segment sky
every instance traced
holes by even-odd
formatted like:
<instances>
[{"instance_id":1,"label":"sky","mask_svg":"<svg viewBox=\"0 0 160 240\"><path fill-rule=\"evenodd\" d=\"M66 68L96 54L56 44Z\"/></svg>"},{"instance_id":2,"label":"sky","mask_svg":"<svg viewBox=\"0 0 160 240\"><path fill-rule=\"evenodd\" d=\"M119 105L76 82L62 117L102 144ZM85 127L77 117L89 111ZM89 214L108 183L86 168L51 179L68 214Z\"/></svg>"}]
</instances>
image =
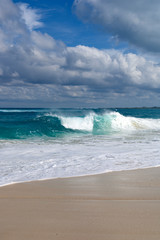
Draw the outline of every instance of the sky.
<instances>
[{"instance_id":1,"label":"sky","mask_svg":"<svg viewBox=\"0 0 160 240\"><path fill-rule=\"evenodd\" d=\"M38 107L55 108L86 107L93 108L102 107L106 108L119 107L147 107L160 106L160 0L136 0L132 1L124 0L23 0L0 0L0 108L5 107Z\"/></svg>"}]
</instances>

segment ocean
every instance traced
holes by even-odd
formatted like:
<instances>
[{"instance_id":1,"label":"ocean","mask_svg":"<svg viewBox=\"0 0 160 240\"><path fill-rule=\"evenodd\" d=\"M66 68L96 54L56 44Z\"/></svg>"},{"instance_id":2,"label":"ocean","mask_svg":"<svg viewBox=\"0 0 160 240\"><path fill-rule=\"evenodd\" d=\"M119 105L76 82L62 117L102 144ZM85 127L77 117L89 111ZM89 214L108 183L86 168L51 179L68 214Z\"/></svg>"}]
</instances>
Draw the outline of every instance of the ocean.
<instances>
[{"instance_id":1,"label":"ocean","mask_svg":"<svg viewBox=\"0 0 160 240\"><path fill-rule=\"evenodd\" d=\"M56 178L88 175L108 172L151 167L155 167L160 165L160 108L110 109L92 109L80 108L78 109L0 109L0 186L18 182Z\"/></svg>"}]
</instances>

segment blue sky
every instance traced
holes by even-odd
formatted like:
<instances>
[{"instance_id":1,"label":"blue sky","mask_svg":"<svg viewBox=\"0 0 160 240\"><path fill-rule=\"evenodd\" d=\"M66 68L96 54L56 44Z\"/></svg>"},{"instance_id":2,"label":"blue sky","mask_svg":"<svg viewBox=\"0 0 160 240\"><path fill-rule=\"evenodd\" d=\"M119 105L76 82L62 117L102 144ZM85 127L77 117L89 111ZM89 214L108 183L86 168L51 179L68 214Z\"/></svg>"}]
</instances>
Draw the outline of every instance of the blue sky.
<instances>
[{"instance_id":1,"label":"blue sky","mask_svg":"<svg viewBox=\"0 0 160 240\"><path fill-rule=\"evenodd\" d=\"M160 2L156 0L152 3L148 0L136 0L132 2L125 0L66 0L56 0L52 1L46 0L25 0L21 1L15 0L0 0L0 107L123 107L160 106L160 66L159 62L160 46Z\"/></svg>"},{"instance_id":2,"label":"blue sky","mask_svg":"<svg viewBox=\"0 0 160 240\"><path fill-rule=\"evenodd\" d=\"M57 40L61 40L68 46L84 45L101 49L106 48L123 48L127 45L124 43L120 43L118 44L111 39L111 35L105 32L98 26L96 27L88 23L84 23L78 18L74 12L73 0L66 0L68 1L60 0L48 1L40 0L31 0L27 1L20 1L21 2L28 3L33 8L38 9L42 16L42 20L45 25L41 28L41 32L46 32ZM15 1L13 2L18 3L19 1Z\"/></svg>"}]
</instances>

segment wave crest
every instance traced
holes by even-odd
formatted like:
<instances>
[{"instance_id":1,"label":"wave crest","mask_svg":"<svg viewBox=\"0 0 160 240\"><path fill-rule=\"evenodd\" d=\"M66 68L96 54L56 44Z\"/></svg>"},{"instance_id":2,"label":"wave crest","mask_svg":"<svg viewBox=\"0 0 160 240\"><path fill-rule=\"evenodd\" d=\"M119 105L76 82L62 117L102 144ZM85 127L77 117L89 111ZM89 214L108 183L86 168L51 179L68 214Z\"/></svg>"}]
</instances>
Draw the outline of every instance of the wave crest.
<instances>
[{"instance_id":1,"label":"wave crest","mask_svg":"<svg viewBox=\"0 0 160 240\"><path fill-rule=\"evenodd\" d=\"M0 139L19 139L31 137L44 137L42 136L51 137L57 137L69 134L84 134L103 135L110 134L118 132L123 132L148 131L160 131L160 119L139 118L127 116L125 116L116 111L108 112L110 111L101 113L92 112L78 116L73 114L69 116L65 116L62 114L57 114L41 113L38 115L34 113L28 115L21 113L24 115L11 115L10 118L6 117L0 121Z\"/></svg>"},{"instance_id":2,"label":"wave crest","mask_svg":"<svg viewBox=\"0 0 160 240\"><path fill-rule=\"evenodd\" d=\"M106 114L100 115L94 114L90 114L84 117L67 117L57 116L60 120L62 125L66 128L68 129L79 130L87 131L95 133L99 133L104 134L111 131L126 131L147 130L160 130L160 119L145 119L133 117L127 117L117 112L107 112Z\"/></svg>"}]
</instances>

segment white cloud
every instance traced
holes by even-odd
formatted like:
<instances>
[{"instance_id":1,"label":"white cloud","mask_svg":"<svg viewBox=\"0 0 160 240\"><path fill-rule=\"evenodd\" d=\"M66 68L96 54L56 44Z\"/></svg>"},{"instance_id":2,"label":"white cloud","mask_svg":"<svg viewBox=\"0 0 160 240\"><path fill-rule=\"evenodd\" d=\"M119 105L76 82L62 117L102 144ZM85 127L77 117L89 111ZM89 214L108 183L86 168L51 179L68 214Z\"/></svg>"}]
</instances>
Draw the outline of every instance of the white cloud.
<instances>
[{"instance_id":1,"label":"white cloud","mask_svg":"<svg viewBox=\"0 0 160 240\"><path fill-rule=\"evenodd\" d=\"M22 18L30 31L32 31L34 29L41 28L39 27L43 26L42 22L40 22L41 16L38 12L38 10L34 9L31 8L28 4L22 3L18 5L20 6L19 7L21 11L21 14Z\"/></svg>"},{"instance_id":2,"label":"white cloud","mask_svg":"<svg viewBox=\"0 0 160 240\"><path fill-rule=\"evenodd\" d=\"M0 29L0 52L2 52L6 51L7 47L5 43L6 41L6 37L3 31Z\"/></svg>"},{"instance_id":3,"label":"white cloud","mask_svg":"<svg viewBox=\"0 0 160 240\"><path fill-rule=\"evenodd\" d=\"M53 50L56 46L56 43L54 39L46 33L44 34L43 34L39 32L33 31L31 34L32 41L36 44L34 45L37 45L39 48L48 50L51 49Z\"/></svg>"},{"instance_id":4,"label":"white cloud","mask_svg":"<svg viewBox=\"0 0 160 240\"><path fill-rule=\"evenodd\" d=\"M2 76L3 75L3 71L0 67L0 76Z\"/></svg>"},{"instance_id":5,"label":"white cloud","mask_svg":"<svg viewBox=\"0 0 160 240\"><path fill-rule=\"evenodd\" d=\"M37 26L35 22L39 20L32 16L28 22L24 22L24 18L22 18L22 13L18 5L13 4L10 0L6 0L7 7L11 10L10 15L4 7L4 2L0 0L0 63L0 74L1 92L0 101L6 99L6 101L20 99L24 101L32 101L51 102L53 101L58 103L65 104L71 103L76 104L73 100L75 97L77 104L101 103L104 104L108 98L113 102L120 97L124 101L130 97L136 101L140 96L144 97L146 93L153 98L153 93L160 89L160 66L153 61L148 60L143 56L138 55L131 53L126 53L116 50L101 50L85 46L67 47L62 41L57 41L49 35L33 29ZM30 15L29 11L33 13L31 8L27 5L24 11L28 9L26 14ZM12 23L18 28L11 28ZM33 30L28 32L28 27ZM157 99L160 96L156 93ZM87 2L93 3L93 0ZM98 2L94 0L94 4ZM5 11L1 11L3 7Z\"/></svg>"},{"instance_id":6,"label":"white cloud","mask_svg":"<svg viewBox=\"0 0 160 240\"><path fill-rule=\"evenodd\" d=\"M119 0L77 0L74 2L75 12L82 20L93 23L102 27L102 29L113 34L116 38L127 41L132 44L143 49L155 52L160 52L160 33L159 29L160 15L160 1L156 0L152 1L148 0L136 0L132 1L124 0L119 1Z\"/></svg>"},{"instance_id":7,"label":"white cloud","mask_svg":"<svg viewBox=\"0 0 160 240\"><path fill-rule=\"evenodd\" d=\"M14 72L10 75L15 78L19 77L19 74L16 72Z\"/></svg>"}]
</instances>

